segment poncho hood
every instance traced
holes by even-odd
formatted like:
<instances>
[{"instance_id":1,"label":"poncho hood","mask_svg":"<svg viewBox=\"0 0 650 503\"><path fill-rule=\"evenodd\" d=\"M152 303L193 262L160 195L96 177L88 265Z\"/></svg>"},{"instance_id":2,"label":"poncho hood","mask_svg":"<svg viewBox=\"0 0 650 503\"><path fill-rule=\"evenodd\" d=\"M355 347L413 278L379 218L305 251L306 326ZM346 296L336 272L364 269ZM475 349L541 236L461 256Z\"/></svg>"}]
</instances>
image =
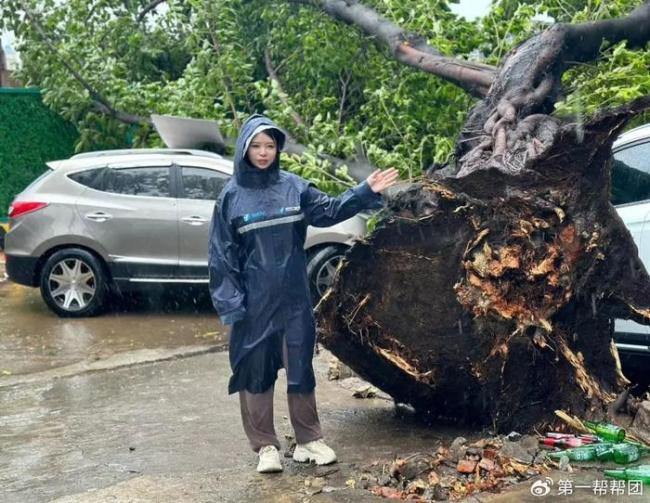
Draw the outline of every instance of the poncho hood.
<instances>
[{"instance_id":1,"label":"poncho hood","mask_svg":"<svg viewBox=\"0 0 650 503\"><path fill-rule=\"evenodd\" d=\"M253 188L261 188L266 187L274 183L278 180L280 167L279 162L279 154L284 147L286 139L286 135L273 121L266 117L261 115L255 114L248 118L241 127L236 143L234 162L234 171L237 184L244 187ZM254 166L248 159L246 153L251 142L255 135L263 131L275 139L278 150L278 154L272 165L265 169L260 169Z\"/></svg>"}]
</instances>

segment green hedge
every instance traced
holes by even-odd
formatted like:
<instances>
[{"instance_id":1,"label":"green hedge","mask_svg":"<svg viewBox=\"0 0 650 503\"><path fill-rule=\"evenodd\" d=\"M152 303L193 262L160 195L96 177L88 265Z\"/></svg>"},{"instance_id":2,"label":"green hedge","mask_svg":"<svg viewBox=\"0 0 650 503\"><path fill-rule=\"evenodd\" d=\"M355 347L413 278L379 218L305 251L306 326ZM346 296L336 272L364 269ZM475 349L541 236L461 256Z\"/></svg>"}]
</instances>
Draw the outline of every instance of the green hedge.
<instances>
[{"instance_id":1,"label":"green hedge","mask_svg":"<svg viewBox=\"0 0 650 503\"><path fill-rule=\"evenodd\" d=\"M0 218L5 217L9 206L15 195L19 193L47 168L44 162L53 160L66 158L73 154L75 144L78 138L77 130L42 103L39 89L0 88Z\"/></svg>"}]
</instances>

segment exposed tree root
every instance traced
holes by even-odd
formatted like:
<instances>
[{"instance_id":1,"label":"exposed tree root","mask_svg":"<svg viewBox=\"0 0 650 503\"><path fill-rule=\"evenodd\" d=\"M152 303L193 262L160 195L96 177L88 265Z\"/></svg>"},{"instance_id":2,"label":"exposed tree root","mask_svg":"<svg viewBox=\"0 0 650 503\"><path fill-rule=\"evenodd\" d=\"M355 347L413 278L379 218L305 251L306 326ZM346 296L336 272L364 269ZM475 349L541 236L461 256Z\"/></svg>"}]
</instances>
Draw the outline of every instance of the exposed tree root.
<instances>
[{"instance_id":1,"label":"exposed tree root","mask_svg":"<svg viewBox=\"0 0 650 503\"><path fill-rule=\"evenodd\" d=\"M515 172L494 168L488 158L466 175L422 180L393 201L392 214L366 243L354 247L342 269L337 287L322 303L323 343L359 374L400 401L411 403L419 410L443 418L493 426L499 430L528 428L555 421L553 411L560 408L582 417L601 417L626 383L611 338L613 313L650 323L650 279L636 254L632 239L608 201L609 147L627 119L650 103L647 98L595 118L578 134L573 126L556 124L553 140L538 157L526 159ZM546 122L533 117L526 127Z\"/></svg>"}]
</instances>

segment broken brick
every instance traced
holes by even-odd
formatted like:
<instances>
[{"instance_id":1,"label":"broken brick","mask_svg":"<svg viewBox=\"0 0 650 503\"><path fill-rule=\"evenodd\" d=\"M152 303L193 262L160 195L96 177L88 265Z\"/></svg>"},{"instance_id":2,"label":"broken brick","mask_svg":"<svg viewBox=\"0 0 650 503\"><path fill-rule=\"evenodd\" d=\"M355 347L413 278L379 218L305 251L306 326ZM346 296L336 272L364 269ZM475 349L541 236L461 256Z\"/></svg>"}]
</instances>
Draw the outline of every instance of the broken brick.
<instances>
[{"instance_id":1,"label":"broken brick","mask_svg":"<svg viewBox=\"0 0 650 503\"><path fill-rule=\"evenodd\" d=\"M456 468L458 472L468 474L472 473L476 470L477 462L472 460L460 460L458 463L457 468Z\"/></svg>"}]
</instances>

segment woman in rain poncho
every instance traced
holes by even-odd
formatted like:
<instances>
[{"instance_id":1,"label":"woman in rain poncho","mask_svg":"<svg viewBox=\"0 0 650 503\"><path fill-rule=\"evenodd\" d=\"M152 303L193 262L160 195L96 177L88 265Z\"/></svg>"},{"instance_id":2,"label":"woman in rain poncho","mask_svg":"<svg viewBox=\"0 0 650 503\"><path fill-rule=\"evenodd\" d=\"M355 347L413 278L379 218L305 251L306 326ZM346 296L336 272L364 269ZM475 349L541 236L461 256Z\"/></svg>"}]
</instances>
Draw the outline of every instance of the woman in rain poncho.
<instances>
[{"instance_id":1,"label":"woman in rain poncho","mask_svg":"<svg viewBox=\"0 0 650 503\"><path fill-rule=\"evenodd\" d=\"M330 226L349 218L364 209L382 207L381 191L396 182L397 170L375 171L367 180L337 197L329 197L299 176L280 170L279 153L285 144L285 134L268 118L255 114L242 125L236 145L233 177L224 188L216 203L210 233L209 256L210 290L213 303L223 323L232 326L230 337L230 362L233 374L229 383L229 393L239 392L243 426L252 447L259 455L258 472L282 471L278 450L280 446L273 426L273 392L278 370L284 366L287 375L289 412L297 444L293 457L295 461L327 464L336 461L336 453L323 442L314 394L315 382L312 361L315 339L315 328L307 275L304 244L307 226Z\"/></svg>"}]
</instances>

